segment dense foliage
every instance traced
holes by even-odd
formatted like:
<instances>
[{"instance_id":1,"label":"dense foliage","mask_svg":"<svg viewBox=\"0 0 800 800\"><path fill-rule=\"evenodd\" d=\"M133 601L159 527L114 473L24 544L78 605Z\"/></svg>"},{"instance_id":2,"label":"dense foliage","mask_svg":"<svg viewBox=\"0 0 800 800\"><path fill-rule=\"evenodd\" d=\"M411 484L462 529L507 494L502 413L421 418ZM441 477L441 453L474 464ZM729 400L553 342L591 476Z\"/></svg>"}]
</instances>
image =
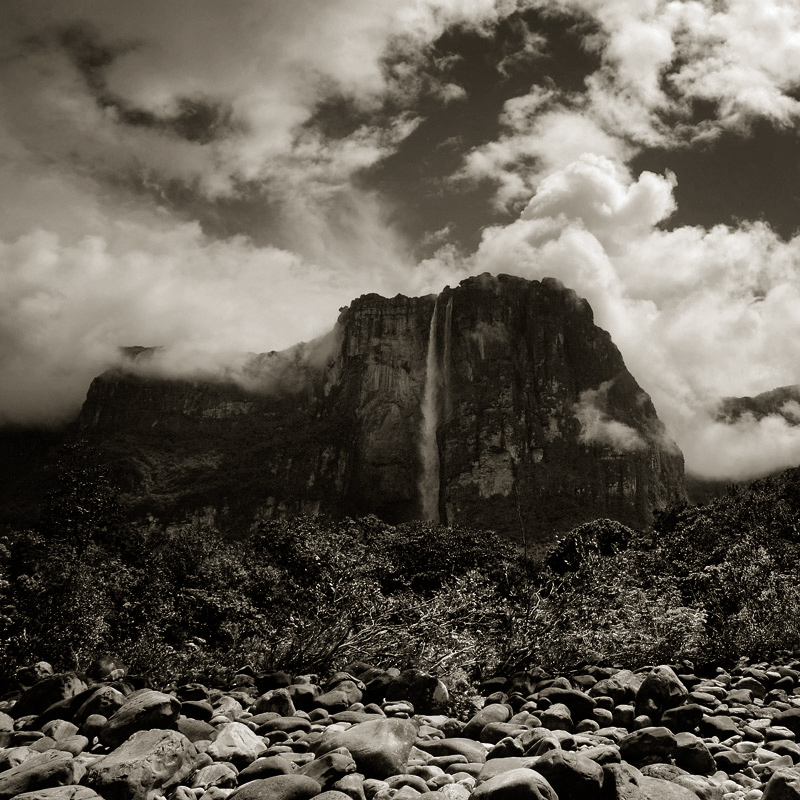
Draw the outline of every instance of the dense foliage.
<instances>
[{"instance_id":1,"label":"dense foliage","mask_svg":"<svg viewBox=\"0 0 800 800\"><path fill-rule=\"evenodd\" d=\"M125 523L105 473L90 462L60 474L34 528L0 532L0 679L11 679L17 667L44 658L58 668L83 668L101 652L109 651L128 662L133 670L163 677L199 677L251 663L255 668L329 669L357 658L383 665L414 666L436 672L453 683L533 665L565 670L586 661L637 665L688 658L704 663L800 647L800 595L796 573L800 549L800 469L738 490L706 506L675 508L659 515L652 530L637 532L605 519L582 525L554 544L544 563L530 563L492 533L414 523L392 527L374 518L334 521L307 518L265 521L236 541L225 539L209 524L171 526Z\"/></svg>"}]
</instances>

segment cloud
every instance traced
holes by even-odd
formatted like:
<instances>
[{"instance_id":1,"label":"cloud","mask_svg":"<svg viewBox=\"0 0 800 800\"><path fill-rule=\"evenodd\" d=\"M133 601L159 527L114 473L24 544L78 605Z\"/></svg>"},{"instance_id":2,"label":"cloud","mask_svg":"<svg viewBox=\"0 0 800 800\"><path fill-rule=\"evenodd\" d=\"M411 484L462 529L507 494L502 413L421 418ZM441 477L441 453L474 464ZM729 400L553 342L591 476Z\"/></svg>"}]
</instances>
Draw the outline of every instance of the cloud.
<instances>
[{"instance_id":1,"label":"cloud","mask_svg":"<svg viewBox=\"0 0 800 800\"><path fill-rule=\"evenodd\" d=\"M777 0L714 3L644 0L335 0L321 4L315 0L192 0L123 2L6 0L0 38L0 204L0 420L59 419L77 407L92 376L116 359L119 344L167 345L181 364L236 364L233 352L274 350L315 336L331 325L338 307L365 291L424 293L482 271L557 277L587 298L686 453L688 469L713 477L738 477L795 459L795 431L783 417L740 421L723 428L713 412L718 396L751 394L796 381L800 355L800 239L782 240L763 222L732 227L663 229L675 209L673 176L631 172L631 159L646 146L685 146L728 130L744 132L758 119L794 126L800 110L800 7ZM600 64L581 89L540 82L503 105L500 135L466 153L457 178L495 183L495 205L514 215L512 223L486 228L476 253L464 255L452 238L459 207L427 241L438 253L415 265L410 245L394 226L396 208L358 177L397 152L423 122L421 108L462 108L471 101L469 80L458 81L433 46L442 33L459 25L488 38L519 9L571 15L593 32L583 40ZM215 239L194 220L192 202L213 204L245 198L253 236ZM538 31L527 30L520 53L506 52L499 68L517 76L514 60L547 49ZM345 126L335 126L338 101L349 109Z\"/></svg>"},{"instance_id":2,"label":"cloud","mask_svg":"<svg viewBox=\"0 0 800 800\"><path fill-rule=\"evenodd\" d=\"M167 6L156 0L143 0L133 7L121 2L10 0L11 8L0 42L7 56L6 101L13 104L13 132L41 154L71 155L93 169L132 170L160 179L194 180L210 197L235 192L237 182L273 180L275 163L285 167L285 160L342 169L339 158L310 162L303 157L307 141L296 137L321 100L336 91L366 109L379 108L389 96L398 107L399 121L389 121L390 135L384 133L385 117L374 130L360 130L343 146L351 166L357 167L391 151L409 103L415 100L418 59L449 24L462 23L481 26L499 18L493 1L479 0L460 4L445 0L400 5L386 0L339 0L321 5L313 0L231 0L222 11L216 0L176 0ZM462 95L463 89L447 82L431 87L431 75L425 87L450 102Z\"/></svg>"},{"instance_id":3,"label":"cloud","mask_svg":"<svg viewBox=\"0 0 800 800\"><path fill-rule=\"evenodd\" d=\"M513 209L528 199L542 180L573 162L586 152L608 158L622 165L632 152L622 139L607 133L593 120L578 109L568 108L557 101L554 92L535 87L528 95L507 101L500 121L504 129L500 138L476 148L466 155L463 166L456 177L473 181L490 180L496 183L495 205L502 210Z\"/></svg>"},{"instance_id":4,"label":"cloud","mask_svg":"<svg viewBox=\"0 0 800 800\"><path fill-rule=\"evenodd\" d=\"M679 0L670 3L636 0L530 0L522 4L547 16L560 13L593 22L597 30L583 37L584 48L597 54L601 65L585 78L583 91L566 92L538 78L527 93L507 100L500 122L503 129L497 140L484 143L466 155L459 177L474 181L489 180L497 184L495 203L499 208L517 211L519 202L534 192L541 181L586 153L602 156L623 167L641 149L683 147L719 136L724 130L746 134L757 120L768 120L779 126L793 126L800 117L800 7L777 0L765 0L755 5L749 0L733 0L724 4Z\"/></svg>"},{"instance_id":5,"label":"cloud","mask_svg":"<svg viewBox=\"0 0 800 800\"><path fill-rule=\"evenodd\" d=\"M684 455L687 463L691 463L695 474L705 477L744 481L800 465L800 427L790 423L782 416L775 414L758 419L747 413L733 424L727 424L699 417L687 431ZM720 469L720 458L725 458L728 462L724 469Z\"/></svg>"},{"instance_id":6,"label":"cloud","mask_svg":"<svg viewBox=\"0 0 800 800\"><path fill-rule=\"evenodd\" d=\"M646 448L646 442L634 428L610 417L607 412L607 395L612 382L608 380L595 390L587 390L581 393L578 403L574 406L574 413L581 426L579 438L580 442L607 446L618 452L626 453L640 451Z\"/></svg>"},{"instance_id":7,"label":"cloud","mask_svg":"<svg viewBox=\"0 0 800 800\"><path fill-rule=\"evenodd\" d=\"M788 125L800 114L800 104L791 94L800 82L800 10L794 4L771 0L754 4L746 0L732 0L723 4L681 1L668 3L633 0L562 0L558 6L588 14L602 25L602 34L594 43L603 56L604 66L589 85L591 111L598 119L609 118L608 108L626 133L652 145L654 136L666 143L678 137L746 126L755 118L767 118ZM701 125L692 124L693 102L706 101L717 105L716 118ZM620 105L625 99L628 112Z\"/></svg>"}]
</instances>

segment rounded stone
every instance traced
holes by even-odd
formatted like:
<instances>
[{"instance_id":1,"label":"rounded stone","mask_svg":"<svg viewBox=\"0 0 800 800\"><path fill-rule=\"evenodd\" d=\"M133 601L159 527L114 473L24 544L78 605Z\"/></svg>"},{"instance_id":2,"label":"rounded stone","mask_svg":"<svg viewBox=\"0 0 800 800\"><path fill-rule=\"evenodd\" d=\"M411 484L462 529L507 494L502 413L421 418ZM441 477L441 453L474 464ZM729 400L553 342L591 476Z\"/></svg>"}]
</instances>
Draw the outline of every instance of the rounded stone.
<instances>
[{"instance_id":1,"label":"rounded stone","mask_svg":"<svg viewBox=\"0 0 800 800\"><path fill-rule=\"evenodd\" d=\"M320 793L320 784L308 776L294 774L290 775L281 775L252 781L237 789L229 796L229 800L281 800L309 800Z\"/></svg>"},{"instance_id":2,"label":"rounded stone","mask_svg":"<svg viewBox=\"0 0 800 800\"><path fill-rule=\"evenodd\" d=\"M115 712L101 729L98 737L101 743L114 749L136 732L151 729L164 729L174 727L180 713L180 702L174 697L152 690L142 690L130 696Z\"/></svg>"},{"instance_id":3,"label":"rounded stone","mask_svg":"<svg viewBox=\"0 0 800 800\"><path fill-rule=\"evenodd\" d=\"M472 800L559 800L555 792L546 779L534 770L522 767L503 772L479 784L474 790L471 795Z\"/></svg>"},{"instance_id":4,"label":"rounded stone","mask_svg":"<svg viewBox=\"0 0 800 800\"><path fill-rule=\"evenodd\" d=\"M417 738L418 723L407 719L394 717L358 723L345 731L326 731L312 747L318 757L333 750L344 748L350 752L359 770L368 777L382 779L389 776L406 772L409 756Z\"/></svg>"}]
</instances>

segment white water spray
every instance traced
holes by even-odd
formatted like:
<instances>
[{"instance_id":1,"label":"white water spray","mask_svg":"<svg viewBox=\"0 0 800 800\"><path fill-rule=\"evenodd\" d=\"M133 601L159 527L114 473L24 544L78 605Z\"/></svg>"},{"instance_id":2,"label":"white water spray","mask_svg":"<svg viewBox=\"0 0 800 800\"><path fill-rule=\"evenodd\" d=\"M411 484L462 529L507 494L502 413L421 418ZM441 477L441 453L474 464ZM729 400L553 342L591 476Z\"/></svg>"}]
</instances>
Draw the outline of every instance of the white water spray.
<instances>
[{"instance_id":1,"label":"white water spray","mask_svg":"<svg viewBox=\"0 0 800 800\"><path fill-rule=\"evenodd\" d=\"M448 300L446 308L445 321L443 364L441 369L443 378L442 393L443 391L444 422L449 421L452 413L450 387L451 376L452 346L451 338L452 324L453 299L452 295Z\"/></svg>"},{"instance_id":2,"label":"white water spray","mask_svg":"<svg viewBox=\"0 0 800 800\"><path fill-rule=\"evenodd\" d=\"M437 353L437 315L438 297L436 299L430 324L426 364L425 382L421 407L422 417L420 441L419 445L422 464L422 473L419 483L423 519L435 522L439 522L439 457L437 440L439 387L440 380Z\"/></svg>"}]
</instances>

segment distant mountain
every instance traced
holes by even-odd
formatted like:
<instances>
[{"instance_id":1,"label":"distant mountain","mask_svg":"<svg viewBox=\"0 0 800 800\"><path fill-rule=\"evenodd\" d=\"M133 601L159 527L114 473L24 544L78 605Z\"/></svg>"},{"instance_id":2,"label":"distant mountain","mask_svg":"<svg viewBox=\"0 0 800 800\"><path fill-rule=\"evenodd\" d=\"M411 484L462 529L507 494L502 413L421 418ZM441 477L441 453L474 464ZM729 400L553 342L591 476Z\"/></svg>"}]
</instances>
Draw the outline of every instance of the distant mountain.
<instances>
[{"instance_id":1,"label":"distant mountain","mask_svg":"<svg viewBox=\"0 0 800 800\"><path fill-rule=\"evenodd\" d=\"M653 509L684 498L682 457L606 332L595 326L590 305L554 280L530 281L514 277L481 275L437 295L416 298L363 295L342 311L333 332L317 341L251 358L237 379L187 380L159 377L146 366L159 355L140 348L130 349L131 366L106 372L93 381L72 436L88 440L111 466L133 514L175 520L206 516L225 529L250 524L259 517L321 512L342 515L375 514L392 523L428 517L452 524L495 529L511 537L543 541L586 520L607 516L636 527L650 523Z\"/></svg>"},{"instance_id":2,"label":"distant mountain","mask_svg":"<svg viewBox=\"0 0 800 800\"><path fill-rule=\"evenodd\" d=\"M788 385L764 392L752 397L748 396L738 397L723 397L716 408L716 419L720 422L734 424L749 414L757 420L776 415L783 417L791 425L800 425L800 385ZM703 478L688 474L686 478L687 495L692 503L703 504L724 496L734 481ZM779 474L781 470L777 469L774 474Z\"/></svg>"},{"instance_id":3,"label":"distant mountain","mask_svg":"<svg viewBox=\"0 0 800 800\"><path fill-rule=\"evenodd\" d=\"M723 398L719 405L718 416L719 420L733 423L746 414L751 414L757 419L776 414L781 416L792 425L800 424L800 385L796 384L781 387L759 394L754 397L729 397Z\"/></svg>"}]
</instances>

